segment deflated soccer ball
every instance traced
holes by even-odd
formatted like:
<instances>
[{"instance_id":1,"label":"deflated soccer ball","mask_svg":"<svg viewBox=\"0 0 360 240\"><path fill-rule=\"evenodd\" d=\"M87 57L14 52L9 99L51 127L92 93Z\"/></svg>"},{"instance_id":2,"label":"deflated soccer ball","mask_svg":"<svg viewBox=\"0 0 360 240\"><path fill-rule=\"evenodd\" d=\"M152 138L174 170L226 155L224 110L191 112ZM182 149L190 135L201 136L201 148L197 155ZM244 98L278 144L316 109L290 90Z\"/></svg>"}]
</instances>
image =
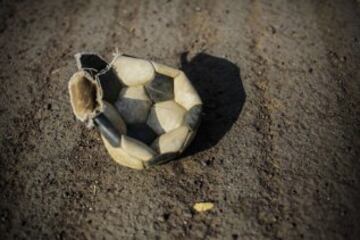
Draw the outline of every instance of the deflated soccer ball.
<instances>
[{"instance_id":1,"label":"deflated soccer ball","mask_svg":"<svg viewBox=\"0 0 360 240\"><path fill-rule=\"evenodd\" d=\"M106 148L111 156L117 163L131 168L138 169L167 162L179 156L190 143L194 137L199 125L202 106L202 101L194 88L184 73L180 70L157 63L125 55L116 55L109 65L103 58L93 53L81 53L75 55L78 71L71 78L69 82L70 99L74 114L80 120L98 128Z\"/></svg>"}]
</instances>

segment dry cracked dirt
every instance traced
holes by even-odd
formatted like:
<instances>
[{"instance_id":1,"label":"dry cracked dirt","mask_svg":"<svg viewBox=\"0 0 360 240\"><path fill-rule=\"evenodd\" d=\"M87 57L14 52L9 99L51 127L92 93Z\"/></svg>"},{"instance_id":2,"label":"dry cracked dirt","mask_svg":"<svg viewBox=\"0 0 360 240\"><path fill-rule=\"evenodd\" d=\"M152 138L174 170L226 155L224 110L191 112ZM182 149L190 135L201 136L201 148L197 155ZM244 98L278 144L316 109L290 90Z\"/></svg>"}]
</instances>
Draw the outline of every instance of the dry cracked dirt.
<instances>
[{"instance_id":1,"label":"dry cracked dirt","mask_svg":"<svg viewBox=\"0 0 360 240\"><path fill-rule=\"evenodd\" d=\"M187 0L135 1L115 0L102 1L42 0L33 1L1 0L0 5L0 141L0 239L360 239L360 2L350 0L293 0L193 1ZM153 60L183 69L196 87L205 104L201 127L194 142L181 158L168 164L143 171L136 171L116 165L107 154L97 131L88 129L74 118L69 101L67 82L76 69L73 54L82 51L97 52L109 60L116 49L132 55ZM216 207L201 214L191 208L197 202L212 201Z\"/></svg>"}]
</instances>

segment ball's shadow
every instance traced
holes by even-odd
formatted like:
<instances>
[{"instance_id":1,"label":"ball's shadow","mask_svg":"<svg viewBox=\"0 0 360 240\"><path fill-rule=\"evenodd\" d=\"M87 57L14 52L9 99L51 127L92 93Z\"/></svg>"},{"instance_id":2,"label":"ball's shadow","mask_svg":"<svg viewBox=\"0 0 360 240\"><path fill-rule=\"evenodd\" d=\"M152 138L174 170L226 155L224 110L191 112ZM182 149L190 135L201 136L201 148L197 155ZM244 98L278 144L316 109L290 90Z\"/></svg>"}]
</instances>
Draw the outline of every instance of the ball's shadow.
<instances>
[{"instance_id":1,"label":"ball's shadow","mask_svg":"<svg viewBox=\"0 0 360 240\"><path fill-rule=\"evenodd\" d=\"M238 118L244 104L246 96L241 79L239 67L226 59L212 56L205 53L201 53L197 55L189 61L187 59L187 54L186 52L181 55L181 67L188 77L198 92L203 102L203 108L202 121L197 134L193 142L185 152L183 156L186 156L209 149L217 144L231 128L234 123Z\"/></svg>"}]
</instances>

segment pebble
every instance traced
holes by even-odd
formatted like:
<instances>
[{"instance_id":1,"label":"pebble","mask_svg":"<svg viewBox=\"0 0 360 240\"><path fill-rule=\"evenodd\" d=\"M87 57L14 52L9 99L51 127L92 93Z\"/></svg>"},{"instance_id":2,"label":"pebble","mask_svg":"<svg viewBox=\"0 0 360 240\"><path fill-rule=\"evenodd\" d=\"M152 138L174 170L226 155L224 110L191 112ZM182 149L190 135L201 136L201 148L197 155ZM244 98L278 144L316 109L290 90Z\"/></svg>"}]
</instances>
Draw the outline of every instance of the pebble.
<instances>
[{"instance_id":1,"label":"pebble","mask_svg":"<svg viewBox=\"0 0 360 240\"><path fill-rule=\"evenodd\" d=\"M210 210L214 207L214 204L210 202L198 202L200 203L195 203L193 207L197 212L204 212Z\"/></svg>"}]
</instances>

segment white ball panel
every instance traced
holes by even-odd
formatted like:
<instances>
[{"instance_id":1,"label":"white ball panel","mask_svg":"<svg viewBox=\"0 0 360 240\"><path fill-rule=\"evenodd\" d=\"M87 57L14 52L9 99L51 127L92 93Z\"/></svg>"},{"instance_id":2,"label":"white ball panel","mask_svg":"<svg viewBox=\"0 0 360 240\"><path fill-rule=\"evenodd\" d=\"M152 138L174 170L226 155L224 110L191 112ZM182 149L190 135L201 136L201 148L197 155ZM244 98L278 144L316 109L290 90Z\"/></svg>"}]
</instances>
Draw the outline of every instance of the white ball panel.
<instances>
[{"instance_id":1,"label":"white ball panel","mask_svg":"<svg viewBox=\"0 0 360 240\"><path fill-rule=\"evenodd\" d=\"M174 85L175 101L181 105L187 110L192 109L190 108L196 105L201 104L202 104L202 102L195 89L190 82L184 73L180 73L174 80Z\"/></svg>"},{"instance_id":2,"label":"white ball panel","mask_svg":"<svg viewBox=\"0 0 360 240\"><path fill-rule=\"evenodd\" d=\"M157 139L156 139L152 145L153 149L154 149L160 153L177 152L181 150L182 150L183 146L184 145L188 135L189 131L189 130L186 126L182 126L180 127L162 135Z\"/></svg>"},{"instance_id":3,"label":"white ball panel","mask_svg":"<svg viewBox=\"0 0 360 240\"><path fill-rule=\"evenodd\" d=\"M155 72L153 66L150 62L146 60L122 56L118 56L112 63L113 68L123 83L128 86L135 86L144 84L154 78Z\"/></svg>"},{"instance_id":4,"label":"white ball panel","mask_svg":"<svg viewBox=\"0 0 360 240\"><path fill-rule=\"evenodd\" d=\"M155 156L155 152L149 147L143 143L134 139L133 138L122 135L121 144L121 146L128 154L137 158L144 161L148 161L149 160Z\"/></svg>"},{"instance_id":5,"label":"white ball panel","mask_svg":"<svg viewBox=\"0 0 360 240\"><path fill-rule=\"evenodd\" d=\"M160 102L153 105L148 118L147 123L157 134L161 134L165 132L168 132L180 126L183 122L186 111L185 109L175 102L171 100L171 101Z\"/></svg>"},{"instance_id":6,"label":"white ball panel","mask_svg":"<svg viewBox=\"0 0 360 240\"><path fill-rule=\"evenodd\" d=\"M140 160L132 156L131 156L127 153L120 147L114 147L107 141L105 137L102 136L102 138L104 142L106 148L111 157L118 163L127 167L133 168L134 169L138 169L140 170L144 168L143 162Z\"/></svg>"},{"instance_id":7,"label":"white ball panel","mask_svg":"<svg viewBox=\"0 0 360 240\"><path fill-rule=\"evenodd\" d=\"M153 65L155 69L155 71L161 74L174 78L180 74L182 72L179 70L174 68L161 64L154 62L152 62Z\"/></svg>"}]
</instances>

